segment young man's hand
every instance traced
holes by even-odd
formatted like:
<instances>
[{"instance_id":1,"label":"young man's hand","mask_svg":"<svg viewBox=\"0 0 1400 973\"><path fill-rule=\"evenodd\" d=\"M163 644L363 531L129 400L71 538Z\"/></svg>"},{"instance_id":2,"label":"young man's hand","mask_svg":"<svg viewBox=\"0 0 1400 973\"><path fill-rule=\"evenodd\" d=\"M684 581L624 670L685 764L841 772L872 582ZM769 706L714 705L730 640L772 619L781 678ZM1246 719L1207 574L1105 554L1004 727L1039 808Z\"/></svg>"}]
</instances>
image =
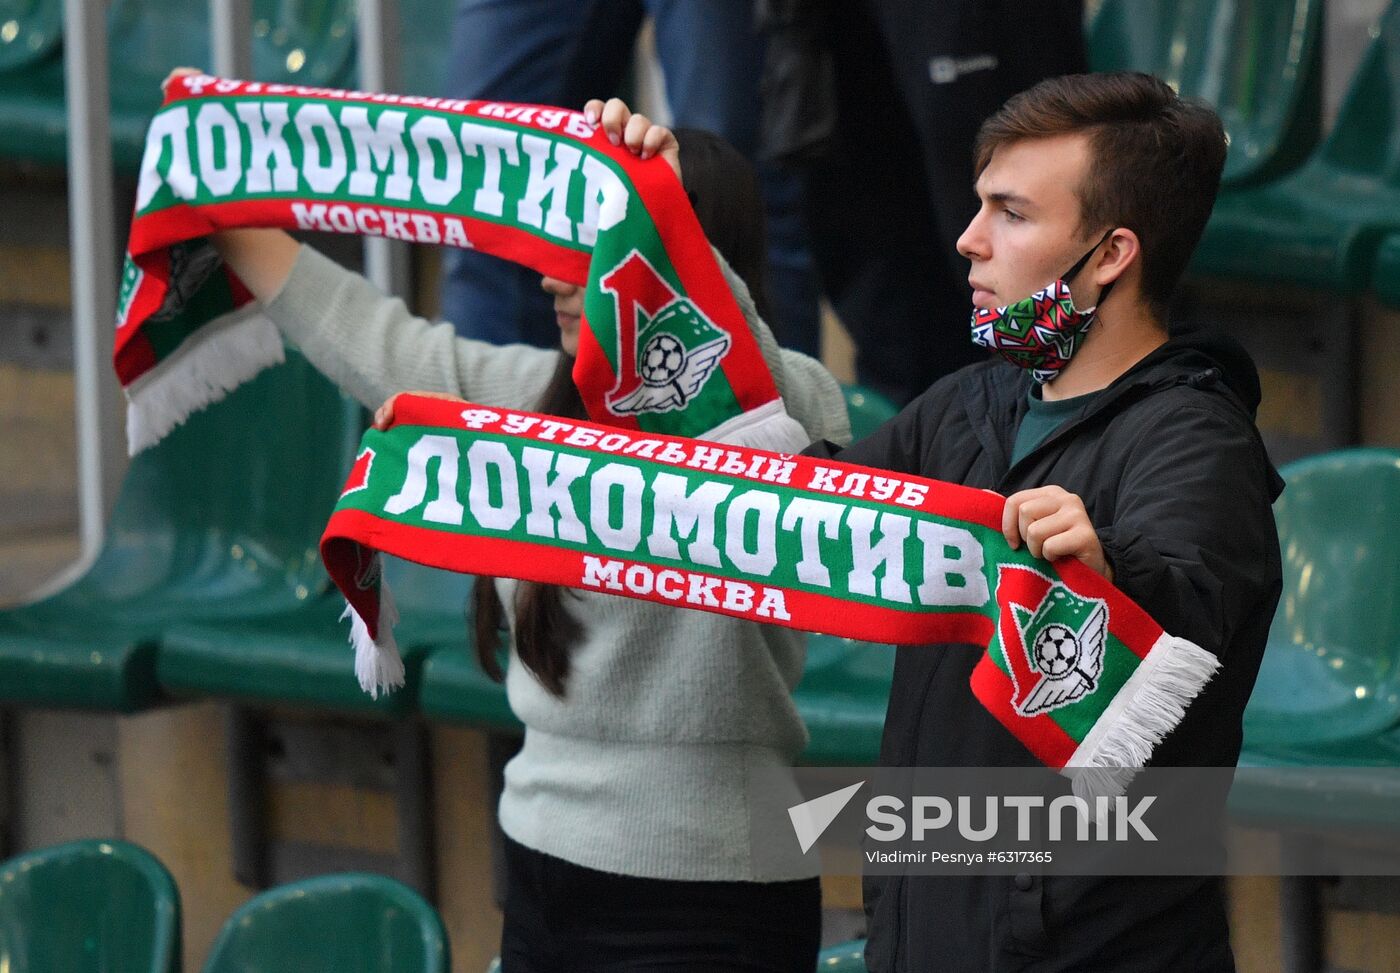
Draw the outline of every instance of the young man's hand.
<instances>
[{"instance_id":1,"label":"young man's hand","mask_svg":"<svg viewBox=\"0 0 1400 973\"><path fill-rule=\"evenodd\" d=\"M671 129L653 123L644 115L633 113L620 98L612 98L605 102L598 98L587 102L584 108L584 116L591 124L600 124L612 145L624 145L643 160L660 155L680 177L681 172L678 143Z\"/></svg>"},{"instance_id":2,"label":"young man's hand","mask_svg":"<svg viewBox=\"0 0 1400 973\"><path fill-rule=\"evenodd\" d=\"M1067 557L1074 557L1112 582L1112 572L1081 498L1057 486L1045 486L1016 493L1007 498L1003 513L1002 531L1011 547L1016 550L1023 538L1031 554L1052 561Z\"/></svg>"}]
</instances>

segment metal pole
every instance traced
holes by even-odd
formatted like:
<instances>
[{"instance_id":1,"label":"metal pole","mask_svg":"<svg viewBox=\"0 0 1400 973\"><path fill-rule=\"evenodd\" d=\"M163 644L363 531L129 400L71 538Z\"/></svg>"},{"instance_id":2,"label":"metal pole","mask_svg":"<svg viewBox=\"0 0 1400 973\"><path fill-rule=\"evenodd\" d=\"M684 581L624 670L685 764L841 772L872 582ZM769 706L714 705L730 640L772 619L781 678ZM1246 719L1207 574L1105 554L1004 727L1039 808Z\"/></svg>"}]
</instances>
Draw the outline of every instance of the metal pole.
<instances>
[{"instance_id":1,"label":"metal pole","mask_svg":"<svg viewBox=\"0 0 1400 973\"><path fill-rule=\"evenodd\" d=\"M396 92L401 79L399 22L395 0L362 0L358 5L358 51L359 87L366 91ZM386 294L407 298L409 289L409 251L406 243L377 237L367 237L363 243L366 277Z\"/></svg>"},{"instance_id":2,"label":"metal pole","mask_svg":"<svg viewBox=\"0 0 1400 973\"><path fill-rule=\"evenodd\" d=\"M74 362L79 521L82 554L78 564L87 565L102 548L107 513L124 467L116 379L110 363L113 347L117 275L113 185L109 117L106 5L83 0L65 0L64 70L66 83L68 187L74 342Z\"/></svg>"},{"instance_id":3,"label":"metal pole","mask_svg":"<svg viewBox=\"0 0 1400 973\"><path fill-rule=\"evenodd\" d=\"M210 0L212 70L217 76L240 79L249 79L251 74L251 0Z\"/></svg>"}]
</instances>

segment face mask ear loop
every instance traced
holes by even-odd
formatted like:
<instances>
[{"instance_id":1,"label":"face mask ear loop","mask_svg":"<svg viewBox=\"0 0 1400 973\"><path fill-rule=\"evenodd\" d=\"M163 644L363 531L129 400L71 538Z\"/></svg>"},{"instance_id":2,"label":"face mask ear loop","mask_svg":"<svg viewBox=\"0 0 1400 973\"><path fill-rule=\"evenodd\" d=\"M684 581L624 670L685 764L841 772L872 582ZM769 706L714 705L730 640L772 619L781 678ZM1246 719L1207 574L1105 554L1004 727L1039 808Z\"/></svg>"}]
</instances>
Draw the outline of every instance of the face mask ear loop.
<instances>
[{"instance_id":1,"label":"face mask ear loop","mask_svg":"<svg viewBox=\"0 0 1400 973\"><path fill-rule=\"evenodd\" d=\"M1098 249L1112 235L1114 231L1111 227L1100 240L1077 260L1061 279L1067 286L1071 284L1072 280L1085 266L1089 260ZM1101 304L1107 295L1114 282L1110 281L1102 289L1095 307Z\"/></svg>"}]
</instances>

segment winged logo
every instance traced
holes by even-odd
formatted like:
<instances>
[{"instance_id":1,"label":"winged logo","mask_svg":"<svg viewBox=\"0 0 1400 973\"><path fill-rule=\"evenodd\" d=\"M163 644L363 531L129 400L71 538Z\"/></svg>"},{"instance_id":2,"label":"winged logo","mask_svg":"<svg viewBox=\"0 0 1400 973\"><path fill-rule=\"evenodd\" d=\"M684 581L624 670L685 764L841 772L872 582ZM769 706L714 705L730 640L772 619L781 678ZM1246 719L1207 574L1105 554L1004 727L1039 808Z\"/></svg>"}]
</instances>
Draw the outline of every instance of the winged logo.
<instances>
[{"instance_id":1,"label":"winged logo","mask_svg":"<svg viewBox=\"0 0 1400 973\"><path fill-rule=\"evenodd\" d=\"M676 297L658 312L637 334L636 373L641 382L632 392L609 402L608 406L615 414L626 415L666 412L681 409L700 392L731 346L730 337L714 325L688 298Z\"/></svg>"},{"instance_id":2,"label":"winged logo","mask_svg":"<svg viewBox=\"0 0 1400 973\"><path fill-rule=\"evenodd\" d=\"M1050 587L1034 612L1018 604L1011 605L1022 647L1036 677L1017 702L1017 710L1023 717L1050 711L1077 701L1095 690L1103 667L1108 617L1106 604L1102 600L1081 598L1062 585L1056 584Z\"/></svg>"},{"instance_id":3,"label":"winged logo","mask_svg":"<svg viewBox=\"0 0 1400 973\"><path fill-rule=\"evenodd\" d=\"M1055 579L1025 565L1004 564L999 567L996 596L999 616L991 648L995 657L999 657L1013 685L1012 704L1018 716L1033 717L1075 703L1097 690L1103 670L1109 627L1108 605L1103 599L1080 596Z\"/></svg>"}]
</instances>

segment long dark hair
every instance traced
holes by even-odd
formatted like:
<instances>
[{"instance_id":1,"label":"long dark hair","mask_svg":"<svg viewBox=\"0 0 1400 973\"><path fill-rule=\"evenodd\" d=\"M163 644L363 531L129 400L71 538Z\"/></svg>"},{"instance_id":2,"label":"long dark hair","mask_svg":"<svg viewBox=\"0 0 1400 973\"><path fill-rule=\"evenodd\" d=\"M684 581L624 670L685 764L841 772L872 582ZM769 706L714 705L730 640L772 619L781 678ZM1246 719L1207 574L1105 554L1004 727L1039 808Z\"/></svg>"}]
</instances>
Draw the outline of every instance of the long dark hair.
<instances>
[{"instance_id":1,"label":"long dark hair","mask_svg":"<svg viewBox=\"0 0 1400 973\"><path fill-rule=\"evenodd\" d=\"M764 210L753 166L724 138L703 130L682 128L675 131L680 147L683 183L705 235L748 286L760 316L768 317ZM515 595L515 647L520 660L550 694L563 698L570 669L570 649L583 634L582 626L569 612L563 599L576 596L570 589L521 580ZM478 577L473 594L473 625L477 657L484 671L496 681L503 680L500 657L504 612L492 577ZM561 353L553 375L536 406L537 411L565 418L587 419L582 398L572 379L573 356Z\"/></svg>"}]
</instances>

